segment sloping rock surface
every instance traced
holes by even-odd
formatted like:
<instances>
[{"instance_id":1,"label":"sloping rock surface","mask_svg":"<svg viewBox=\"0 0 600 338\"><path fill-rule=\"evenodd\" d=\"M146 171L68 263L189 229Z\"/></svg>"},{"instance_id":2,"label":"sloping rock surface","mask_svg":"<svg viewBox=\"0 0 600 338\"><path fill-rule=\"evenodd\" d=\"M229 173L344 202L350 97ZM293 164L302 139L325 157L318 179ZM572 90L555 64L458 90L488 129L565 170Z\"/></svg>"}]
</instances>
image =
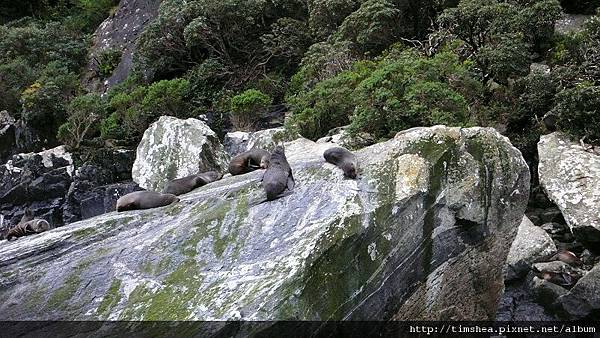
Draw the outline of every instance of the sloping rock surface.
<instances>
[{"instance_id":1,"label":"sloping rock surface","mask_svg":"<svg viewBox=\"0 0 600 338\"><path fill-rule=\"evenodd\" d=\"M344 179L341 169L322 161L322 152L332 145L300 139L286 144L286 151L297 184L292 194L267 203L260 185L261 171L224 179L186 194L179 203L151 210L111 213L12 242L0 241L0 320L33 319L211 320L222 319L266 320L283 319L328 320L409 319L493 319L503 286L503 266L523 215L528 199L529 171L519 151L493 129L439 127L410 129L390 140L356 152L361 168L359 181Z\"/></svg>"}]
</instances>

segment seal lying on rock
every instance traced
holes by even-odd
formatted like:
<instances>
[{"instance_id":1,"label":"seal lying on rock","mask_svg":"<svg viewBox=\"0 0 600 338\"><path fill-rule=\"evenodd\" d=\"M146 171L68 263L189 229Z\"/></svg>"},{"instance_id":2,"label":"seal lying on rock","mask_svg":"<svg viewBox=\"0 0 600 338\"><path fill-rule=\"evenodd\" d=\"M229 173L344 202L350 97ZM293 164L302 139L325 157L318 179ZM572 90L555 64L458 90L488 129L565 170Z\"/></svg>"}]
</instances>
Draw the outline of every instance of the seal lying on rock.
<instances>
[{"instance_id":1,"label":"seal lying on rock","mask_svg":"<svg viewBox=\"0 0 600 338\"><path fill-rule=\"evenodd\" d=\"M325 151L323 155L326 161L333 164L337 166L343 170L345 176L352 179L356 179L357 175L357 165L356 156L352 153L346 149L341 147L333 147Z\"/></svg>"},{"instance_id":2,"label":"seal lying on rock","mask_svg":"<svg viewBox=\"0 0 600 338\"><path fill-rule=\"evenodd\" d=\"M269 165L270 157L271 157L270 153L262 149L252 149L232 158L229 165L229 172L233 175L239 175L243 174L259 169L266 169Z\"/></svg>"},{"instance_id":3,"label":"seal lying on rock","mask_svg":"<svg viewBox=\"0 0 600 338\"><path fill-rule=\"evenodd\" d=\"M180 195L187 193L197 188L221 179L223 175L217 172L213 171L202 173L188 176L170 181L166 185L163 191L163 193L167 194Z\"/></svg>"},{"instance_id":4,"label":"seal lying on rock","mask_svg":"<svg viewBox=\"0 0 600 338\"><path fill-rule=\"evenodd\" d=\"M9 230L5 238L10 241L17 238L39 233L46 231L50 229L50 224L46 220L42 219L32 219L25 222L21 222Z\"/></svg>"},{"instance_id":5,"label":"seal lying on rock","mask_svg":"<svg viewBox=\"0 0 600 338\"><path fill-rule=\"evenodd\" d=\"M573 252L565 250L561 250L550 258L549 261L557 261L557 260L568 264L572 266L581 266L584 264L583 263Z\"/></svg>"},{"instance_id":6,"label":"seal lying on rock","mask_svg":"<svg viewBox=\"0 0 600 338\"><path fill-rule=\"evenodd\" d=\"M273 153L271 154L270 163L262 179L262 184L267 196L268 201L274 200L286 190L292 191L295 185L295 184L291 168L287 160L283 146L279 145L275 149Z\"/></svg>"},{"instance_id":7,"label":"seal lying on rock","mask_svg":"<svg viewBox=\"0 0 600 338\"><path fill-rule=\"evenodd\" d=\"M116 209L118 212L132 210L150 209L153 208L169 205L180 200L178 197L172 194L166 194L149 191L136 191L123 196L118 199L116 205Z\"/></svg>"}]
</instances>

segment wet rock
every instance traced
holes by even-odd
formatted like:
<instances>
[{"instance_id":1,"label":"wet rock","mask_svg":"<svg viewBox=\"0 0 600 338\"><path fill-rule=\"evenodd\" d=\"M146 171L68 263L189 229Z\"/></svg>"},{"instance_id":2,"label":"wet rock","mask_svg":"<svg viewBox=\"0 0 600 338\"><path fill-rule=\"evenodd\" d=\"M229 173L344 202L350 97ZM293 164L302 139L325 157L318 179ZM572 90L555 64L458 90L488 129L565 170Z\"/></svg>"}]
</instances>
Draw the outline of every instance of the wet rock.
<instances>
[{"instance_id":1,"label":"wet rock","mask_svg":"<svg viewBox=\"0 0 600 338\"><path fill-rule=\"evenodd\" d=\"M201 172L214 171L224 173L228 165L229 158L217 136L204 122L192 118L183 120L168 116L163 116L146 130L136 152L136 157L132 170L133 180L146 190L161 191L165 183L169 180L183 177Z\"/></svg>"},{"instance_id":2,"label":"wet rock","mask_svg":"<svg viewBox=\"0 0 600 338\"><path fill-rule=\"evenodd\" d=\"M579 242L588 247L597 247L600 243L600 197L600 156L587 152L576 142L571 141L564 135L560 133L554 133L542 136L538 146L538 151L540 155L539 171L540 183L551 200L557 205L575 237Z\"/></svg>"},{"instance_id":3,"label":"wet rock","mask_svg":"<svg viewBox=\"0 0 600 338\"><path fill-rule=\"evenodd\" d=\"M530 271L531 264L543 257L549 256L553 254L557 251L556 247L550 236L542 229L536 226L525 216L522 221L515 239L511 246L509 254L507 258L506 274L505 279L509 281L521 278Z\"/></svg>"},{"instance_id":4,"label":"wet rock","mask_svg":"<svg viewBox=\"0 0 600 338\"><path fill-rule=\"evenodd\" d=\"M297 184L292 194L264 204L259 172L225 178L183 196L179 203L156 209L107 214L27 238L21 243L0 242L0 319L37 319L222 320L231 318L249 320L302 319L306 320L445 319L462 317L474 320L494 319L503 284L503 265L528 203L529 171L519 151L495 130L479 128L463 129L440 127L411 129L398 135L392 140L355 152L363 167L362 180L346 180L340 170L322 160L322 152L329 146L302 139L286 144L286 154Z\"/></svg>"},{"instance_id":5,"label":"wet rock","mask_svg":"<svg viewBox=\"0 0 600 338\"><path fill-rule=\"evenodd\" d=\"M531 293L537 303L543 305L546 309L550 309L554 312L557 311L558 306L555 304L558 298L570 292L562 286L555 284L543 279L533 276L529 282L528 287L531 291Z\"/></svg>"}]
</instances>

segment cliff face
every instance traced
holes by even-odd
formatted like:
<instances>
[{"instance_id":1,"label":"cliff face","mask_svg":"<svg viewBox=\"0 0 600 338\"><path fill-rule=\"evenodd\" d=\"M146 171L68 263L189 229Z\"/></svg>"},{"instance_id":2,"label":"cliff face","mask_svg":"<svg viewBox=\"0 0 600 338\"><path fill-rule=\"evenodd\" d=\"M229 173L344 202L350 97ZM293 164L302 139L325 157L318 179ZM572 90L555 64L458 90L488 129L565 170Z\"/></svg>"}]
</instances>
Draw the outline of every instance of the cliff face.
<instances>
[{"instance_id":1,"label":"cliff face","mask_svg":"<svg viewBox=\"0 0 600 338\"><path fill-rule=\"evenodd\" d=\"M86 320L90 319L153 320L265 320L288 319L318 320L453 319L493 319L503 286L503 265L523 215L528 197L529 171L520 153L493 129L432 127L407 130L391 140L356 152L361 168L359 181L344 179L340 169L323 161L322 152L332 145L300 139L286 144L286 153L297 181L293 194L265 203L260 171L224 179L182 196L181 202L153 210L110 213L12 242L0 241L0 320Z\"/></svg>"},{"instance_id":2,"label":"cliff face","mask_svg":"<svg viewBox=\"0 0 600 338\"><path fill-rule=\"evenodd\" d=\"M103 92L114 85L119 83L125 80L131 71L133 66L133 57L137 39L148 23L158 15L158 10L161 0L121 0L115 14L107 19L99 26L94 35L94 43L90 53L90 60L88 66L88 73L84 81L85 86L89 89ZM119 56L116 66L106 78L102 78L99 74L102 53L110 50L116 52Z\"/></svg>"}]
</instances>

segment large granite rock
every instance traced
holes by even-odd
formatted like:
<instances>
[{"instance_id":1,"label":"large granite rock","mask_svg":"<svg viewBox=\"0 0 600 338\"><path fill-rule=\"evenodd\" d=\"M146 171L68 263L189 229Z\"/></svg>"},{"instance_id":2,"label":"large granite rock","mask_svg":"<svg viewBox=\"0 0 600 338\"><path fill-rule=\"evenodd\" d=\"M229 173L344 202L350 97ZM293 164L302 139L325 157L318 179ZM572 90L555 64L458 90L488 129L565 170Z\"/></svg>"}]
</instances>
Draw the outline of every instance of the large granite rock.
<instances>
[{"instance_id":1,"label":"large granite rock","mask_svg":"<svg viewBox=\"0 0 600 338\"><path fill-rule=\"evenodd\" d=\"M0 320L30 319L216 320L231 319L256 320L293 319L317 320L426 319L493 319L503 286L503 266L525 210L529 189L529 171L519 151L495 130L478 128L463 129L439 127L410 129L385 142L356 152L361 168L361 180L346 180L340 169L322 160L322 152L331 145L300 139L286 144L286 151L297 184L292 194L267 203L260 185L261 171L223 179L181 196L181 202L157 209L107 214L12 242L0 242Z\"/></svg>"},{"instance_id":2,"label":"large granite rock","mask_svg":"<svg viewBox=\"0 0 600 338\"><path fill-rule=\"evenodd\" d=\"M526 217L524 217L517 234L515 240L512 244L507 259L506 274L505 279L509 281L521 278L529 272L532 264L541 258L548 257L555 253L557 249L551 237L541 228L536 226Z\"/></svg>"},{"instance_id":3,"label":"large granite rock","mask_svg":"<svg viewBox=\"0 0 600 338\"><path fill-rule=\"evenodd\" d=\"M585 245L587 243L591 249L597 248L600 242L600 156L586 151L576 142L571 141L568 137L560 133L554 133L542 136L538 145L539 159L539 175L540 183L548 196L560 209L574 236Z\"/></svg>"},{"instance_id":4,"label":"large granite rock","mask_svg":"<svg viewBox=\"0 0 600 338\"><path fill-rule=\"evenodd\" d=\"M183 120L168 116L163 116L146 130L138 147L135 161L132 170L133 179L141 187L148 190L162 191L164 185L168 180L183 177L200 172L214 170L220 172L225 172L229 158L217 136L204 122L192 118Z\"/></svg>"},{"instance_id":5,"label":"large granite rock","mask_svg":"<svg viewBox=\"0 0 600 338\"><path fill-rule=\"evenodd\" d=\"M125 80L130 73L133 67L133 59L136 48L136 41L139 36L148 23L157 16L161 0L121 0L115 13L108 18L99 26L94 35L93 45L90 52L88 70L84 83L88 89L103 92L115 85ZM120 55L117 66L107 78L102 78L99 73L99 64L102 54L110 50L119 51Z\"/></svg>"}]
</instances>

